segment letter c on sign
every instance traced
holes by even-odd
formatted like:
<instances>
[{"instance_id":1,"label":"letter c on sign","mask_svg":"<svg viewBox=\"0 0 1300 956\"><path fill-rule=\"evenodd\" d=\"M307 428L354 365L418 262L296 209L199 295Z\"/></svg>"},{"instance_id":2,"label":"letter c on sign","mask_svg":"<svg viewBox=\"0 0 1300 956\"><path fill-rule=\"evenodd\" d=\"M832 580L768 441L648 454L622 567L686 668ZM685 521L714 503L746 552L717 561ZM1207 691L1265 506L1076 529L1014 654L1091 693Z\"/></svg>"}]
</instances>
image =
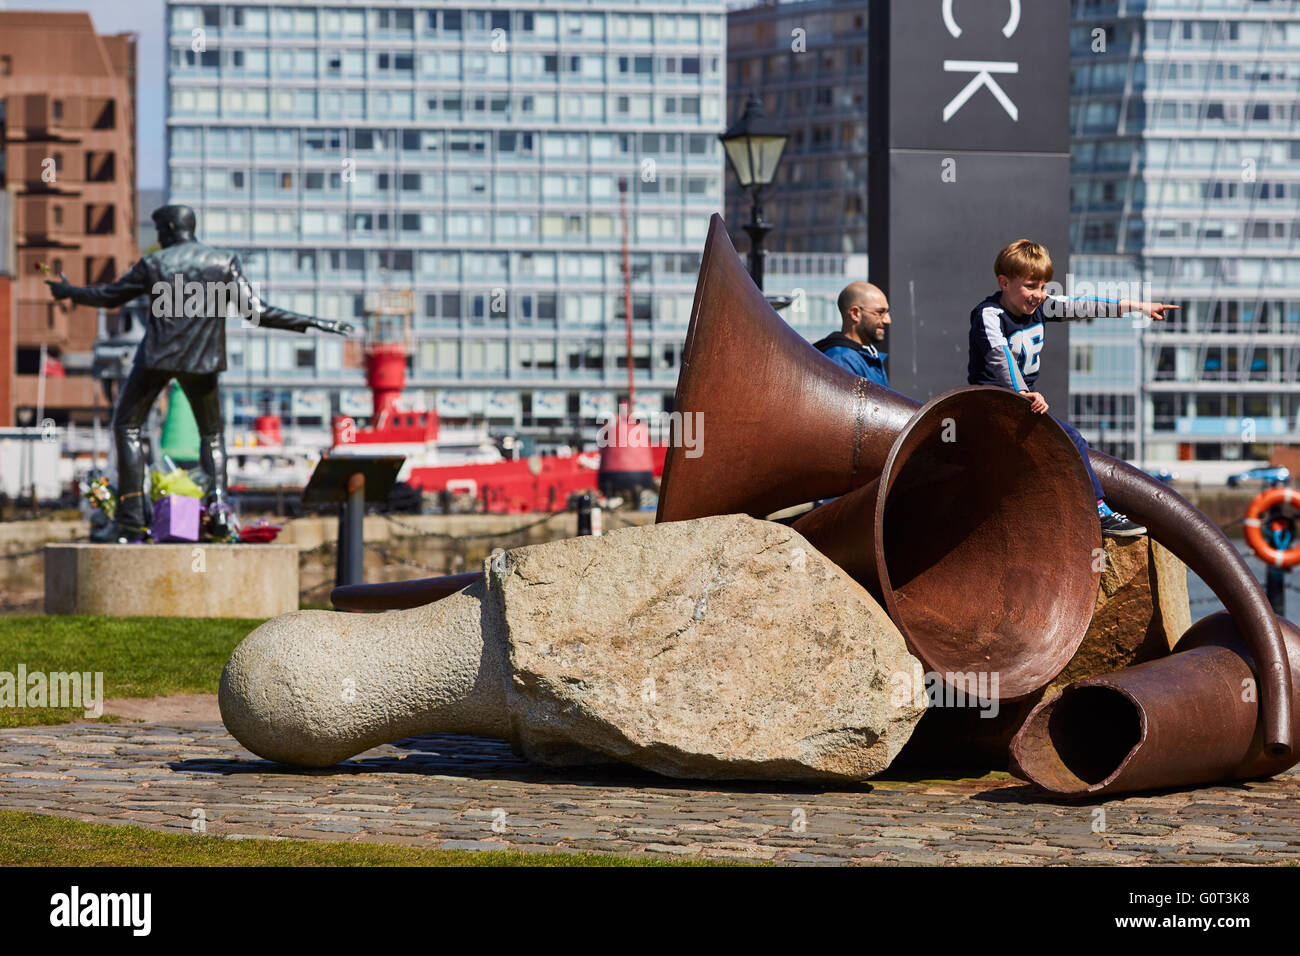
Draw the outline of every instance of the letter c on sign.
<instances>
[{"instance_id":1,"label":"letter c on sign","mask_svg":"<svg viewBox=\"0 0 1300 956\"><path fill-rule=\"evenodd\" d=\"M1021 0L1009 0L1010 8L1010 16L1002 31L1005 37L1009 38L1018 30L1021 14ZM960 26L956 23L953 10L953 0L943 0L942 7L942 14L945 25L951 35L955 38L959 38L962 33Z\"/></svg>"}]
</instances>

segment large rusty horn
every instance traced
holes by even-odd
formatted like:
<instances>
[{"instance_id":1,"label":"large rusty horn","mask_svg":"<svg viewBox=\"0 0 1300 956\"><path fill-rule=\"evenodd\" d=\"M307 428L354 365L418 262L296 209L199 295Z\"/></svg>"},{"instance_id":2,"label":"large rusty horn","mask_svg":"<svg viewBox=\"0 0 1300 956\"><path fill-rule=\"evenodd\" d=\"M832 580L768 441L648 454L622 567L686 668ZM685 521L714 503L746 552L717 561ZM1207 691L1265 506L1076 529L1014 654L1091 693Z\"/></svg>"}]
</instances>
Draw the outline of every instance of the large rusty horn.
<instances>
[{"instance_id":1,"label":"large rusty horn","mask_svg":"<svg viewBox=\"0 0 1300 956\"><path fill-rule=\"evenodd\" d=\"M1213 521L1175 491L1129 464L1092 449L1089 457L1110 504L1146 525L1152 537L1176 555L1210 587L1236 623L1258 669L1265 744L1271 752L1280 757L1293 752L1294 690L1296 685L1289 662L1298 651L1284 643L1278 620L1259 584L1233 544Z\"/></svg>"},{"instance_id":2,"label":"large rusty horn","mask_svg":"<svg viewBox=\"0 0 1300 956\"><path fill-rule=\"evenodd\" d=\"M800 517L792 526L881 600L915 656L949 685L970 684L970 675L989 674L987 696L1006 700L1024 696L1044 686L1067 665L1085 636L1095 604L1101 569L1093 554L1100 535L1097 511L1081 459L1063 430L1052 418L1032 413L1026 400L1002 388L969 386L938 396L918 411L897 436L878 479Z\"/></svg>"},{"instance_id":3,"label":"large rusty horn","mask_svg":"<svg viewBox=\"0 0 1300 956\"><path fill-rule=\"evenodd\" d=\"M658 521L684 520L716 514L745 513L760 517L797 503L843 495L799 519L793 527L881 599L912 650L931 670L966 683L977 674L995 698L1019 697L1043 686L1067 664L1086 633L1101 576L1093 555L1101 534L1083 463L1062 429L1049 418L1033 414L1025 400L1002 389L967 386L921 404L849 373L813 348L774 312L743 268L719 215L711 219L673 409L703 416L703 453L691 458L676 442L668 453L660 492Z\"/></svg>"},{"instance_id":4,"label":"large rusty horn","mask_svg":"<svg viewBox=\"0 0 1300 956\"><path fill-rule=\"evenodd\" d=\"M878 476L895 438L921 404L860 378L823 357L777 315L750 278L729 239L721 216L711 218L682 359L673 410L688 414L701 413L707 430L700 444L707 452L691 458L677 441L667 452L656 520L663 522L734 513L763 517L786 507L842 494Z\"/></svg>"},{"instance_id":5,"label":"large rusty horn","mask_svg":"<svg viewBox=\"0 0 1300 956\"><path fill-rule=\"evenodd\" d=\"M1283 772L1297 762L1296 755L1277 755L1268 744L1255 688L1259 675L1244 635L1228 612L1219 612L1202 619L1184 634L1172 655L1109 674L1076 682L1034 708L1011 744L1012 772L1051 792L1073 798L1264 777ZM1300 660L1300 632L1290 622L1278 619L1293 662Z\"/></svg>"}]
</instances>

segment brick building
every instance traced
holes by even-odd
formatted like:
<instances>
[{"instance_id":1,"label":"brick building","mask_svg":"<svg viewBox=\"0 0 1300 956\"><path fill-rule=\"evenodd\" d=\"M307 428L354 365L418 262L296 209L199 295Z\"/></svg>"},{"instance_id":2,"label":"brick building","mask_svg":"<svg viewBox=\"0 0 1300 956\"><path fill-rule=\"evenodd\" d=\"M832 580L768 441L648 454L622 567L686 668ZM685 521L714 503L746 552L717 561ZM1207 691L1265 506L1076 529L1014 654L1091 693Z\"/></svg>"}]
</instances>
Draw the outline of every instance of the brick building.
<instances>
[{"instance_id":1,"label":"brick building","mask_svg":"<svg viewBox=\"0 0 1300 956\"><path fill-rule=\"evenodd\" d=\"M103 398L96 400L90 362L96 331L95 309L52 302L36 263L47 263L77 285L113 280L137 257L135 121L136 39L133 34L102 36L96 33L89 14L0 11L0 186L13 196L12 228L16 263L13 314L0 310L0 426L35 425L37 402L43 397L43 416L59 423L89 424L97 408L102 419L109 413ZM42 344L49 357L43 395L38 398Z\"/></svg>"}]
</instances>

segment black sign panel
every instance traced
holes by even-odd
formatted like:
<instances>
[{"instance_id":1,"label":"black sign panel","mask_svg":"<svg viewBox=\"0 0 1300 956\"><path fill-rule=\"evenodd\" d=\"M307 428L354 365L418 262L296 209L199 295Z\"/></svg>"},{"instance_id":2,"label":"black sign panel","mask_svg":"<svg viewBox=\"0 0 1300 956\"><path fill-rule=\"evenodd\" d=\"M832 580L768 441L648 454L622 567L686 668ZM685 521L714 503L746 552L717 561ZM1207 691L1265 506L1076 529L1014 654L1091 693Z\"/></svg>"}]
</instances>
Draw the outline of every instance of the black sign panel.
<instances>
[{"instance_id":1,"label":"black sign panel","mask_svg":"<svg viewBox=\"0 0 1300 956\"><path fill-rule=\"evenodd\" d=\"M889 143L894 148L929 149L955 148L1020 152L1068 152L1069 60L1067 0L895 0L874 6L888 6L893 53L890 64L891 101Z\"/></svg>"},{"instance_id":2,"label":"black sign panel","mask_svg":"<svg viewBox=\"0 0 1300 956\"><path fill-rule=\"evenodd\" d=\"M992 265L999 250L1018 238L1029 238L1049 248L1061 283L1068 269L1069 109L1068 1L1062 0L876 0L870 5L870 144L869 251L872 279L889 297L893 315L888 344L890 382L895 388L921 402L965 382L970 311L997 287ZM1038 386L1058 416L1068 418L1068 325L1049 325Z\"/></svg>"}]
</instances>

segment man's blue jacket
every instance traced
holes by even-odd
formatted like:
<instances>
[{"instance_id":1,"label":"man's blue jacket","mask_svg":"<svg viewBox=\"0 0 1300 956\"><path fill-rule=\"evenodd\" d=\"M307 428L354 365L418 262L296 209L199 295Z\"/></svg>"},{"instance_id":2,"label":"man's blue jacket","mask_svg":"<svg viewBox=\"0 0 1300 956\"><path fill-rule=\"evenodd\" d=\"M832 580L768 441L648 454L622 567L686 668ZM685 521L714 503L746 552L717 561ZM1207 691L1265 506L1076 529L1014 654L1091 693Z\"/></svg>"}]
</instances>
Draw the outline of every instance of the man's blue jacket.
<instances>
[{"instance_id":1,"label":"man's blue jacket","mask_svg":"<svg viewBox=\"0 0 1300 956\"><path fill-rule=\"evenodd\" d=\"M887 387L889 383L884 363L888 353L879 352L874 346L860 344L850 339L841 332L835 332L813 344L820 351L837 364L858 376Z\"/></svg>"}]
</instances>

